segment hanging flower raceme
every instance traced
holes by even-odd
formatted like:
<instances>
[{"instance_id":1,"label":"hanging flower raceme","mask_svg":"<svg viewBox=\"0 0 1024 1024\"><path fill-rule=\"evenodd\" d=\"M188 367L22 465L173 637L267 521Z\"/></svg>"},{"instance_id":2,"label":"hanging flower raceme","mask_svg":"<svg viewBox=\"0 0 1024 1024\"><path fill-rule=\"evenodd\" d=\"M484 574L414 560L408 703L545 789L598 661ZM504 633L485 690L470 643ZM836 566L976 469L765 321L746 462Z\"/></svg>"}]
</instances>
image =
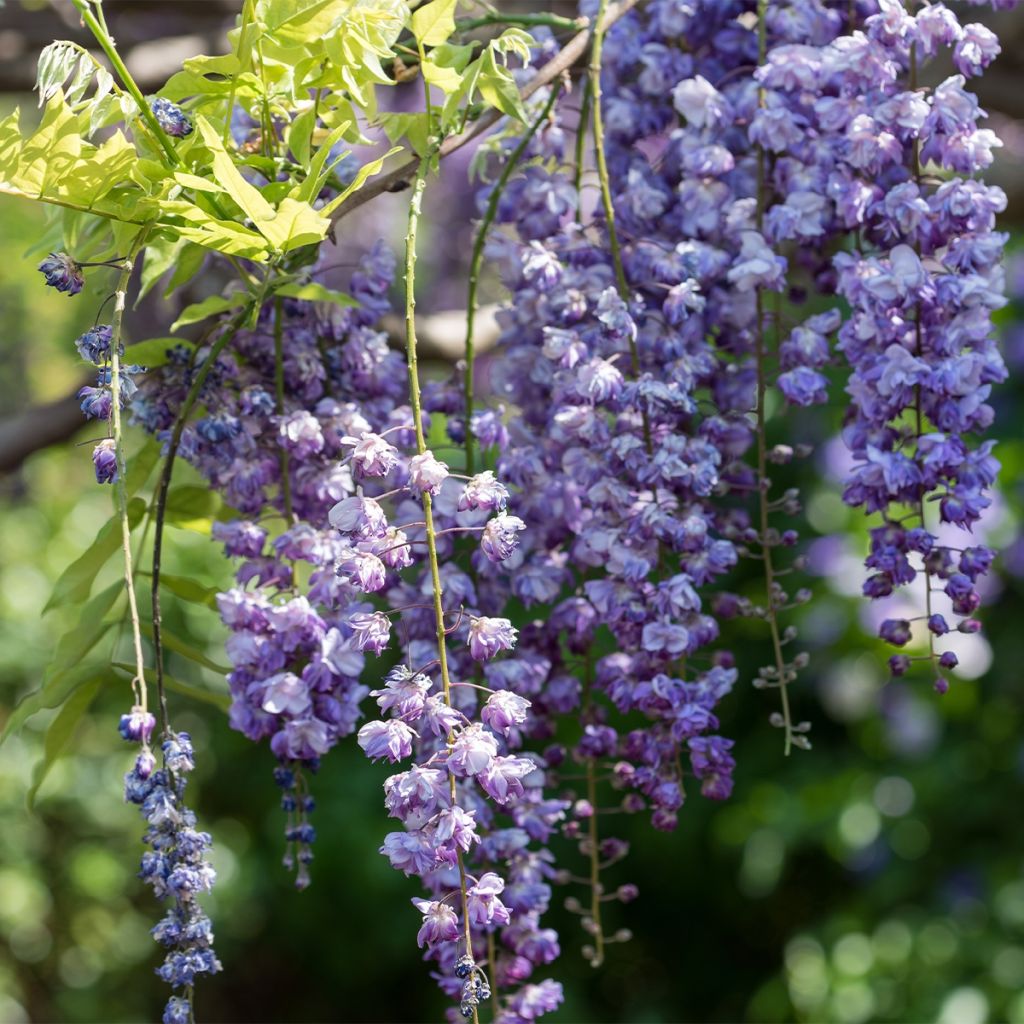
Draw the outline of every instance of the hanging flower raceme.
<instances>
[{"instance_id":1,"label":"hanging flower raceme","mask_svg":"<svg viewBox=\"0 0 1024 1024\"><path fill-rule=\"evenodd\" d=\"M210 891L217 876L205 857L212 843L209 834L196 830L196 817L184 803L185 780L194 767L194 753L188 733L166 733L161 748L163 767L157 771L147 743L155 724L153 716L135 709L121 718L120 731L124 738L143 745L135 764L125 778L125 800L138 805L147 825L143 839L150 848L143 856L139 876L149 885L158 899L169 904L166 915L153 929L154 939L168 951L157 973L174 991L162 1015L164 1024L189 1024L192 1020L192 991L199 976L217 973L222 968L212 948L213 936L210 920L197 901L199 896Z\"/></svg>"},{"instance_id":2,"label":"hanging flower raceme","mask_svg":"<svg viewBox=\"0 0 1024 1024\"><path fill-rule=\"evenodd\" d=\"M314 806L308 776L318 770L320 758L356 727L368 688L358 681L365 661L359 632L349 623L364 605L359 589L334 571L351 554L327 519L332 505L352 494L369 454L349 464L349 435L387 429L402 397L402 358L388 349L384 336L373 329L394 270L394 259L383 246L375 246L353 275L351 290L360 304L326 315L314 303L286 300L281 304L284 404L279 410L275 397L275 313L268 307L253 331L239 331L206 380L201 397L206 413L184 429L181 453L244 518L214 525L213 534L228 557L238 560L237 586L217 596L221 617L231 633L226 647L234 669L228 679L233 699L229 715L232 726L254 740L267 740L280 765L273 772L287 817L285 865L296 870L296 885L307 886L315 831L308 817ZM159 436L166 436L191 381L190 361L183 350L144 381L132 407L137 420ZM306 593L296 591L297 567L304 563L311 568ZM284 517L284 529L272 537L264 522L268 516Z\"/></svg>"},{"instance_id":3,"label":"hanging flower raceme","mask_svg":"<svg viewBox=\"0 0 1024 1024\"><path fill-rule=\"evenodd\" d=\"M865 595L879 600L920 579L925 593L917 614L883 621L881 638L901 648L916 634L925 640L940 693L949 686L943 671L957 665L954 652L936 652L936 639L955 629L975 632L976 582L993 561L990 549L953 540L957 530L970 530L987 506L998 466L987 441L972 450L966 438L983 432L993 420L988 393L1007 373L992 336L990 313L1003 304L1000 259L1005 236L995 232L995 217L1006 206L1002 190L956 175L981 173L990 164L995 135L977 126L982 113L963 76L979 74L999 49L982 26L964 26L941 4L926 4L912 14L897 4L884 4L864 22L863 31L820 47L782 48L771 57L763 79L798 109L813 138L816 178L829 184L826 222L857 233L859 245L834 257L836 288L854 310L840 331L840 348L852 371L847 388L851 401L843 436L855 459L844 493L846 502L882 516L882 524L872 529ZM946 48L960 72L928 92L917 87L921 65ZM906 673L912 659L901 653L889 661L895 675ZM821 347L806 337L800 346L811 355ZM926 173L930 163L944 172L941 180Z\"/></svg>"}]
</instances>

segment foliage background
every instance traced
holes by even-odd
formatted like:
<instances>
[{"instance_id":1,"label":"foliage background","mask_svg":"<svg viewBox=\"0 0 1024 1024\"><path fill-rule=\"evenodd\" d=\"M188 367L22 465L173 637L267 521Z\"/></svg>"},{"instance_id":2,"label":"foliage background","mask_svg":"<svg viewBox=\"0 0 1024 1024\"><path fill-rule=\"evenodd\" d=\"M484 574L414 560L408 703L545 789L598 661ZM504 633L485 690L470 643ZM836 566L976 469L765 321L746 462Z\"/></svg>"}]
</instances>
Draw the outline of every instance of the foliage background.
<instances>
[{"instance_id":1,"label":"foliage background","mask_svg":"<svg viewBox=\"0 0 1024 1024\"><path fill-rule=\"evenodd\" d=\"M1024 867L1019 810L1023 775L1024 543L1019 538L1024 460L1024 262L1009 274L1020 300L1004 312L1004 332L1014 381L1000 391L996 432L1005 473L991 537L1005 554L984 608L987 643L976 648L971 673L940 700L923 677L887 683L884 649L871 638L865 603L851 594L851 566L865 546L865 525L836 499L836 447L826 444L793 471L807 505L816 598L798 617L812 661L794 693L800 716L814 720L814 752L783 759L780 734L766 725L773 698L742 684L726 705L722 731L737 740L736 792L724 806L692 798L674 835L652 833L645 820L615 817L618 833L634 841L632 854L609 874L608 885L637 881L641 899L612 913L612 927L629 927L636 937L612 948L606 968L595 974L578 953L585 939L573 916L553 910L564 950L555 970L568 994L558 1021L931 1021L960 1024L1024 1020ZM348 743L331 752L316 783L318 834L313 888L296 894L280 864L282 824L269 751L230 731L215 708L177 697L175 721L198 741L192 800L213 836L219 883L209 904L225 971L201 987L200 1014L205 1021L411 1021L440 1018L444 1009L414 946L413 888L375 853L387 829L380 786L386 773ZM135 876L141 828L135 809L119 802L128 756L114 730L127 694L112 678L41 789L34 813L23 806L49 712L0 749L0 1022L131 1021L153 1018L163 987L151 972L157 952L147 933L158 911ZM42 451L0 482L0 717L35 684L70 621L42 608L58 574L85 549L112 509L109 490L95 487L84 429L73 441ZM66 394L81 374L70 342L91 320L96 304L47 294L34 267L42 217L34 208L7 201L0 230L0 376L4 414ZM427 208L434 218L423 250L436 254L422 292L439 308L459 305L472 206L462 166L447 165L448 192ZM165 568L209 586L225 584L230 569L198 524L169 531ZM166 611L169 629L216 661L223 661L221 628L213 611L174 600ZM840 399L799 422L800 440L832 437L843 414ZM170 673L214 689L224 686L217 676L171 654ZM736 642L748 680L761 662L757 627ZM369 226L388 234L401 197L383 197ZM149 306L136 319L137 337L164 333L161 309ZM1013 191L1018 159L1012 151L999 173Z\"/></svg>"}]
</instances>

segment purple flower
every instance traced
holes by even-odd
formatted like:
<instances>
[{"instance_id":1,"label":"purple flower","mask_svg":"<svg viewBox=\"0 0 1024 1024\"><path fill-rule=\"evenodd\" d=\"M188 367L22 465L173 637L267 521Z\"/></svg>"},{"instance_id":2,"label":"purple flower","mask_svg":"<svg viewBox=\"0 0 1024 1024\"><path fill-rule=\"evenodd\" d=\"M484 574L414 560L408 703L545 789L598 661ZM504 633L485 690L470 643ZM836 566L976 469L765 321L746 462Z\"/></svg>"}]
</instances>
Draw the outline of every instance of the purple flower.
<instances>
[{"instance_id":1,"label":"purple flower","mask_svg":"<svg viewBox=\"0 0 1024 1024\"><path fill-rule=\"evenodd\" d=\"M466 777L478 775L486 770L497 755L497 744L493 734L486 732L480 724L474 723L462 730L455 738L450 751L447 762L449 770L453 775Z\"/></svg>"},{"instance_id":2,"label":"purple flower","mask_svg":"<svg viewBox=\"0 0 1024 1024\"><path fill-rule=\"evenodd\" d=\"M348 623L352 630L354 643L358 651L372 650L377 656L387 647L390 640L391 621L382 611L373 613L357 613L350 617Z\"/></svg>"},{"instance_id":3,"label":"purple flower","mask_svg":"<svg viewBox=\"0 0 1024 1024\"><path fill-rule=\"evenodd\" d=\"M491 694L481 710L480 716L484 723L488 725L497 732L504 734L517 725L523 724L526 720L527 711L530 706L530 701L510 691L500 690Z\"/></svg>"},{"instance_id":4,"label":"purple flower","mask_svg":"<svg viewBox=\"0 0 1024 1024\"><path fill-rule=\"evenodd\" d=\"M358 474L364 477L384 477L397 465L399 456L398 450L377 433L365 432L358 437L346 436L342 438L342 444L354 446L351 456L354 467Z\"/></svg>"},{"instance_id":5,"label":"purple flower","mask_svg":"<svg viewBox=\"0 0 1024 1024\"><path fill-rule=\"evenodd\" d=\"M168 135L174 138L184 138L193 133L194 127L185 113L179 106L164 98L156 97L150 103L150 108L161 129Z\"/></svg>"},{"instance_id":6,"label":"purple flower","mask_svg":"<svg viewBox=\"0 0 1024 1024\"><path fill-rule=\"evenodd\" d=\"M405 832L394 832L388 833L379 852L388 857L393 868L401 871L408 876L414 874L424 874L434 866L437 860L436 850L431 837L419 830Z\"/></svg>"},{"instance_id":7,"label":"purple flower","mask_svg":"<svg viewBox=\"0 0 1024 1024\"><path fill-rule=\"evenodd\" d=\"M75 346L81 358L98 366L109 361L111 353L112 329L110 325L99 325L91 328L76 339ZM119 349L119 354L123 354L123 344Z\"/></svg>"},{"instance_id":8,"label":"purple flower","mask_svg":"<svg viewBox=\"0 0 1024 1024\"><path fill-rule=\"evenodd\" d=\"M471 619L468 642L471 655L476 661L485 661L492 658L501 651L513 649L518 631L513 627L508 619L489 617L475 617Z\"/></svg>"},{"instance_id":9,"label":"purple flower","mask_svg":"<svg viewBox=\"0 0 1024 1024\"><path fill-rule=\"evenodd\" d=\"M526 528L523 520L516 516L501 512L496 516L489 520L484 529L481 539L481 549L490 561L499 563L510 557L519 544L517 534Z\"/></svg>"},{"instance_id":10,"label":"purple flower","mask_svg":"<svg viewBox=\"0 0 1024 1024\"><path fill-rule=\"evenodd\" d=\"M80 406L84 415L94 419L105 420L109 419L112 409L112 395L110 389L106 387L98 387L84 386L79 391L77 396L80 401Z\"/></svg>"},{"instance_id":11,"label":"purple flower","mask_svg":"<svg viewBox=\"0 0 1024 1024\"><path fill-rule=\"evenodd\" d=\"M426 696L432 685L431 680L423 674L414 674L402 664L392 669L387 675L385 689L370 690L370 695L376 697L381 710L385 712L392 712L398 717L408 721L415 720L423 714Z\"/></svg>"},{"instance_id":12,"label":"purple flower","mask_svg":"<svg viewBox=\"0 0 1024 1024\"><path fill-rule=\"evenodd\" d=\"M72 296L80 293L84 285L84 277L80 266L64 252L52 252L41 263L37 269L45 275L47 285L54 288L60 292L65 292Z\"/></svg>"},{"instance_id":13,"label":"purple flower","mask_svg":"<svg viewBox=\"0 0 1024 1024\"><path fill-rule=\"evenodd\" d=\"M496 924L507 924L510 920L509 911L498 897L505 889L505 881L493 872L487 872L480 876L479 880L467 890L467 904L470 920L474 924L481 927Z\"/></svg>"},{"instance_id":14,"label":"purple flower","mask_svg":"<svg viewBox=\"0 0 1024 1024\"><path fill-rule=\"evenodd\" d=\"M118 729L122 737L127 741L148 744L156 723L155 717L151 713L143 711L139 706L132 708L131 712L120 717Z\"/></svg>"},{"instance_id":15,"label":"purple flower","mask_svg":"<svg viewBox=\"0 0 1024 1024\"><path fill-rule=\"evenodd\" d=\"M455 942L459 937L459 925L456 913L448 904L438 901L429 901L414 897L411 901L423 916L423 922L417 934L417 946L432 945L444 942Z\"/></svg>"},{"instance_id":16,"label":"purple flower","mask_svg":"<svg viewBox=\"0 0 1024 1024\"><path fill-rule=\"evenodd\" d=\"M308 459L321 451L325 443L320 423L314 415L301 409L287 416L282 419L279 428L283 446L301 460Z\"/></svg>"},{"instance_id":17,"label":"purple flower","mask_svg":"<svg viewBox=\"0 0 1024 1024\"><path fill-rule=\"evenodd\" d=\"M973 23L965 26L961 37L954 47L953 60L958 70L967 77L979 75L1000 53L1000 47L997 36L989 29L980 23Z\"/></svg>"},{"instance_id":18,"label":"purple flower","mask_svg":"<svg viewBox=\"0 0 1024 1024\"><path fill-rule=\"evenodd\" d=\"M810 368L801 366L785 372L779 376L777 383L780 389L791 404L804 407L816 404L824 404L827 400L827 380L821 373Z\"/></svg>"},{"instance_id":19,"label":"purple flower","mask_svg":"<svg viewBox=\"0 0 1024 1024\"><path fill-rule=\"evenodd\" d=\"M92 456L97 483L115 483L118 477L118 470L116 446L113 439L108 438L103 440L95 446Z\"/></svg>"},{"instance_id":20,"label":"purple flower","mask_svg":"<svg viewBox=\"0 0 1024 1024\"><path fill-rule=\"evenodd\" d=\"M335 563L336 575L346 580L365 593L372 593L382 589L386 580L386 567L381 558L371 552L348 547Z\"/></svg>"},{"instance_id":21,"label":"purple flower","mask_svg":"<svg viewBox=\"0 0 1024 1024\"><path fill-rule=\"evenodd\" d=\"M474 413L470 422L470 429L482 447L486 448L495 446L501 449L507 447L509 440L508 432L502 420L503 409L495 410L486 409Z\"/></svg>"},{"instance_id":22,"label":"purple flower","mask_svg":"<svg viewBox=\"0 0 1024 1024\"><path fill-rule=\"evenodd\" d=\"M368 722L358 732L357 739L360 746L371 760L385 758L393 763L408 757L412 751L412 742L417 733L404 722L397 719Z\"/></svg>"},{"instance_id":23,"label":"purple flower","mask_svg":"<svg viewBox=\"0 0 1024 1024\"><path fill-rule=\"evenodd\" d=\"M503 484L497 480L492 471L484 471L473 476L466 484L458 500L458 511L475 510L500 511L505 509L509 495L507 490Z\"/></svg>"},{"instance_id":24,"label":"purple flower","mask_svg":"<svg viewBox=\"0 0 1024 1024\"><path fill-rule=\"evenodd\" d=\"M412 457L409 461L410 482L415 489L421 493L438 494L444 481L449 475L448 467L436 459L432 452L428 451Z\"/></svg>"},{"instance_id":25,"label":"purple flower","mask_svg":"<svg viewBox=\"0 0 1024 1024\"><path fill-rule=\"evenodd\" d=\"M377 501L371 498L355 497L348 497L339 502L331 508L328 516L331 526L343 533L351 534L363 539L383 538L386 534L387 521L383 510Z\"/></svg>"},{"instance_id":26,"label":"purple flower","mask_svg":"<svg viewBox=\"0 0 1024 1024\"><path fill-rule=\"evenodd\" d=\"M308 687L304 681L292 673L286 672L275 675L266 681L262 709L272 714L287 714L291 716L300 716L308 710L311 702Z\"/></svg>"},{"instance_id":27,"label":"purple flower","mask_svg":"<svg viewBox=\"0 0 1024 1024\"><path fill-rule=\"evenodd\" d=\"M434 834L436 839L442 843L452 842L464 852L468 852L474 842L479 842L480 838L476 831L475 812L467 812L456 805L445 809L437 815L434 825Z\"/></svg>"},{"instance_id":28,"label":"purple flower","mask_svg":"<svg viewBox=\"0 0 1024 1024\"><path fill-rule=\"evenodd\" d=\"M489 763L476 777L482 788L496 803L503 805L522 796L524 792L523 779L536 771L537 767L531 759L511 756L496 756Z\"/></svg>"}]
</instances>

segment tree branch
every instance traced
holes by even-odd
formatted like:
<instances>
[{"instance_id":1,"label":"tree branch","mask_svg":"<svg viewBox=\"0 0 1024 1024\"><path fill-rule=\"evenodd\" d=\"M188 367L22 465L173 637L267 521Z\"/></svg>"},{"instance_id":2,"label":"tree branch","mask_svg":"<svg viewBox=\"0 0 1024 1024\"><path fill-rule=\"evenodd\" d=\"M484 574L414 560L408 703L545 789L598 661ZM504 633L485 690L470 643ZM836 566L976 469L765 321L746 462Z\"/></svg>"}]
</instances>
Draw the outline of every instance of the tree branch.
<instances>
[{"instance_id":1,"label":"tree branch","mask_svg":"<svg viewBox=\"0 0 1024 1024\"><path fill-rule=\"evenodd\" d=\"M415 175L420 158L413 156L390 172L375 177L336 210L331 219L333 224L384 192L396 191ZM576 34L553 59L543 66L521 91L521 96L525 100L573 66L585 52L593 34L593 26L588 26ZM492 128L504 115L493 109L480 118L473 127L460 135L447 139L440 148L439 155L445 157L467 145ZM602 22L604 32L635 6L640 0L620 0L609 5Z\"/></svg>"}]
</instances>

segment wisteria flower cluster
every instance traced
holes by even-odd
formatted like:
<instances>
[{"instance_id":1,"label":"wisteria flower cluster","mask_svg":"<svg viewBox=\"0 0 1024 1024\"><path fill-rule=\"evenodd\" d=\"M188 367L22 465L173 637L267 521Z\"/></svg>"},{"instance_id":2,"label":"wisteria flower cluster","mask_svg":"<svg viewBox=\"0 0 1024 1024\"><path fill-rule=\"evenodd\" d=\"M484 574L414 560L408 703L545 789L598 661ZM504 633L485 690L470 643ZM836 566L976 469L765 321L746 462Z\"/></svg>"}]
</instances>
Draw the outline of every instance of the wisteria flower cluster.
<instances>
[{"instance_id":1,"label":"wisteria flower cluster","mask_svg":"<svg viewBox=\"0 0 1024 1024\"><path fill-rule=\"evenodd\" d=\"M426 54L458 30L442 0L415 8L377 0L367 64L336 83L322 39L293 25L288 45L308 47L311 104L229 102L226 125L215 128L178 78L148 104L135 96L138 135L166 165L176 187L204 192L193 209L175 193L162 199L184 245L217 239L245 282L195 346L173 346L155 371L120 364L123 299L135 254L88 264L54 251L39 265L48 285L71 296L84 290L83 266L122 267L113 323L90 328L74 345L100 375L80 396L84 413L108 425L93 454L97 480L119 486L129 598L134 612L120 407L164 446L157 534L175 457L190 463L231 511L211 532L235 566L235 584L215 599L228 634L230 727L268 745L286 819L284 860L301 890L312 882L314 776L332 748L351 734L368 758L396 767L383 784L382 856L419 885L417 943L467 1020L489 1002L499 1024L529 1023L561 1004L558 981L537 978L561 953L559 936L543 922L556 885L585 884L565 905L580 916L594 967L630 932L606 926L614 907L640 895L632 881L607 891L601 875L627 855L628 843L606 831L607 813L647 814L655 830L675 830L689 792L727 800L737 762L719 719L739 685L734 619L755 619L771 652L752 685L777 692L786 753L811 746L791 688L809 661L786 614L812 596L798 581L800 495L771 479L811 450L794 411L841 400L851 465L841 498L871 517L865 596L882 600L915 583L924 593L921 615L885 619L879 633L896 648L926 637L928 654L891 657L894 676L924 660L940 693L958 661L939 638L978 630L979 583L995 556L984 544L952 544L948 527L970 533L988 506L999 465L992 454L990 390L1006 377L990 318L1002 304L1003 192L980 180L999 144L968 86L998 55L995 35L938 2L790 0L652 0L642 5L583 0L578 24L589 52L587 78L568 88L566 53L541 15L530 39L514 28L486 48L493 80L478 93L504 116L495 140L481 149L465 363L452 375L420 380L416 333L417 228L433 168L465 139L478 79L464 72L472 47L452 47L439 65ZM198 897L214 883L205 853L212 843L182 799L194 751L162 711L162 767L157 771L136 612L135 702L120 732L141 747L125 789L148 823L141 876L171 908L153 934L169 951L157 973L174 988L164 1022L191 1022L194 979L221 969ZM320 106L338 88L387 132L415 139L403 281L383 240L366 247L341 294L330 290L327 234L334 208L381 166L334 154L353 133ZM427 93L423 114L377 113L375 90L411 74L391 47L406 29L416 42ZM477 360L472 347L477 284L486 259L506 287L496 350ZM404 291L405 354L380 324ZM948 55L956 72L932 88L922 87L926 63ZM556 862L552 839L571 839L588 870ZM208 182L177 164L209 156L219 178ZM159 556L154 557L154 620L159 680Z\"/></svg>"}]
</instances>

